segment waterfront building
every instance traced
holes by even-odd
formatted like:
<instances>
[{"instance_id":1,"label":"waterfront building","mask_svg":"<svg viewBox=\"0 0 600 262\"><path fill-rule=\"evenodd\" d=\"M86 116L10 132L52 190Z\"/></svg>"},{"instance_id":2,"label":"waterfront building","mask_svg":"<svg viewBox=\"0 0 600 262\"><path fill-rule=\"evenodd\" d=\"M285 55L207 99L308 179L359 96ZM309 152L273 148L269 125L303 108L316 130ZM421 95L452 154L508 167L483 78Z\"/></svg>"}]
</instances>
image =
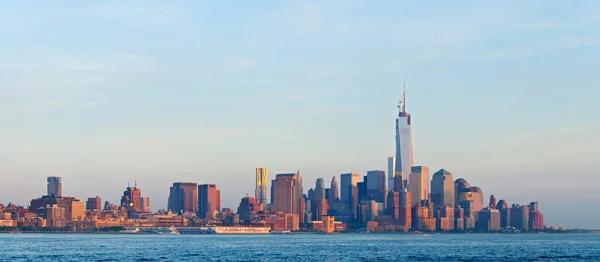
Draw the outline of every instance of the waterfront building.
<instances>
[{"instance_id":1,"label":"waterfront building","mask_svg":"<svg viewBox=\"0 0 600 262\"><path fill-rule=\"evenodd\" d=\"M412 194L412 205L415 206L419 205L420 201L429 199L429 171L428 167L424 166L415 166L411 168L411 172L409 178L409 187L408 185L409 190Z\"/></svg>"},{"instance_id":2,"label":"waterfront building","mask_svg":"<svg viewBox=\"0 0 600 262\"><path fill-rule=\"evenodd\" d=\"M475 229L479 231L485 231L483 232L494 231L499 231L501 228L501 217L500 212L496 209L491 209L486 207L478 212Z\"/></svg>"},{"instance_id":3,"label":"waterfront building","mask_svg":"<svg viewBox=\"0 0 600 262\"><path fill-rule=\"evenodd\" d=\"M413 156L412 125L411 116L406 110L406 87L403 96L398 105L399 111L398 117L396 119L396 141L395 145L396 147L394 176L398 176L402 177L411 171L411 167L414 165ZM419 198L413 194L413 198ZM405 188L403 184L401 188Z\"/></svg>"},{"instance_id":4,"label":"waterfront building","mask_svg":"<svg viewBox=\"0 0 600 262\"><path fill-rule=\"evenodd\" d=\"M267 168L261 167L263 168L256 168L256 178L255 197L257 201L261 204L266 206L268 202L267 196L268 178L268 172Z\"/></svg>"},{"instance_id":5,"label":"waterfront building","mask_svg":"<svg viewBox=\"0 0 600 262\"><path fill-rule=\"evenodd\" d=\"M208 213L213 213L211 212L217 211L217 212L221 210L221 205L220 192L215 184L202 184L198 186L198 215L202 218L206 218Z\"/></svg>"},{"instance_id":6,"label":"waterfront building","mask_svg":"<svg viewBox=\"0 0 600 262\"><path fill-rule=\"evenodd\" d=\"M287 214L296 214L298 218L304 213L300 206L300 202L304 202L303 198L302 181L298 173L286 173L282 174L277 174L275 180L273 180L274 200L273 198L272 212L281 212Z\"/></svg>"},{"instance_id":7,"label":"waterfront building","mask_svg":"<svg viewBox=\"0 0 600 262\"><path fill-rule=\"evenodd\" d=\"M360 204L360 209L357 215L358 215L358 219L360 223L359 228L365 228L368 222L373 221L378 214L378 206L375 200L363 200Z\"/></svg>"},{"instance_id":8,"label":"waterfront building","mask_svg":"<svg viewBox=\"0 0 600 262\"><path fill-rule=\"evenodd\" d=\"M65 227L67 224L65 214L65 208L59 206L55 204L53 205L48 205L48 206L43 209L45 209L45 213L46 223L48 227L52 227L59 228Z\"/></svg>"},{"instance_id":9,"label":"waterfront building","mask_svg":"<svg viewBox=\"0 0 600 262\"><path fill-rule=\"evenodd\" d=\"M89 211L98 211L102 210L102 202L100 197L96 196L97 197L89 198L86 202L86 210Z\"/></svg>"},{"instance_id":10,"label":"waterfront building","mask_svg":"<svg viewBox=\"0 0 600 262\"><path fill-rule=\"evenodd\" d=\"M170 188L170 192L168 200L168 204L167 209L172 212L176 214L189 213L198 213L198 184L190 182L175 182Z\"/></svg>"},{"instance_id":11,"label":"waterfront building","mask_svg":"<svg viewBox=\"0 0 600 262\"><path fill-rule=\"evenodd\" d=\"M399 192L399 213L400 217L399 224L402 228L402 230L406 232L409 231L412 226L412 193L407 190L408 189L403 189L403 190Z\"/></svg>"},{"instance_id":12,"label":"waterfront building","mask_svg":"<svg viewBox=\"0 0 600 262\"><path fill-rule=\"evenodd\" d=\"M528 231L529 229L529 207L523 205L513 204L511 208L510 209L510 223L511 227L513 227L518 230L524 231Z\"/></svg>"},{"instance_id":13,"label":"waterfront building","mask_svg":"<svg viewBox=\"0 0 600 262\"><path fill-rule=\"evenodd\" d=\"M62 178L57 176L51 176L47 178L47 196L54 197L62 197Z\"/></svg>"},{"instance_id":14,"label":"waterfront building","mask_svg":"<svg viewBox=\"0 0 600 262\"><path fill-rule=\"evenodd\" d=\"M465 231L464 210L461 206L455 206L454 211L454 218L455 216L454 225L454 229L458 231Z\"/></svg>"},{"instance_id":15,"label":"waterfront building","mask_svg":"<svg viewBox=\"0 0 600 262\"><path fill-rule=\"evenodd\" d=\"M262 211L263 207L255 198L246 196L247 197L242 198L236 213L240 215L240 219L249 222L253 219L254 214L256 214L256 212Z\"/></svg>"},{"instance_id":16,"label":"waterfront building","mask_svg":"<svg viewBox=\"0 0 600 262\"><path fill-rule=\"evenodd\" d=\"M67 219L71 219L73 215L73 207L76 208L75 212L75 216L79 216L80 212L79 208L82 207L85 213L85 203L77 204L79 203L73 204L73 202L80 202L79 200L73 197L59 197L47 196L43 196L40 198L30 200L29 209L30 211L35 213L39 216L46 218L46 207L55 205L58 207L63 208L63 218Z\"/></svg>"},{"instance_id":17,"label":"waterfront building","mask_svg":"<svg viewBox=\"0 0 600 262\"><path fill-rule=\"evenodd\" d=\"M436 209L441 208L448 206L454 207L455 203L454 198L455 197L454 190L454 183L453 178L451 173L443 169L441 169L433 175L431 183L431 199Z\"/></svg>"},{"instance_id":18,"label":"waterfront building","mask_svg":"<svg viewBox=\"0 0 600 262\"><path fill-rule=\"evenodd\" d=\"M533 202L531 202L529 206L529 224L528 226L530 231L540 231L544 230L544 220L543 215L539 209L539 206L537 201Z\"/></svg>"},{"instance_id":19,"label":"waterfront building","mask_svg":"<svg viewBox=\"0 0 600 262\"><path fill-rule=\"evenodd\" d=\"M322 231L325 233L330 234L334 232L335 230L335 218L332 216L322 216L322 219L319 221L322 221Z\"/></svg>"},{"instance_id":20,"label":"waterfront building","mask_svg":"<svg viewBox=\"0 0 600 262\"><path fill-rule=\"evenodd\" d=\"M355 173L349 173L345 174L340 174L341 188L341 200L345 206L345 211L356 214L356 208L358 204L358 188L357 186L358 182L359 174Z\"/></svg>"},{"instance_id":21,"label":"waterfront building","mask_svg":"<svg viewBox=\"0 0 600 262\"><path fill-rule=\"evenodd\" d=\"M365 178L366 186L366 190L367 194L371 194L374 198L376 202L381 203L386 203L386 194L387 192L385 171L379 170L374 170L372 171L367 171L367 174Z\"/></svg>"},{"instance_id":22,"label":"waterfront building","mask_svg":"<svg viewBox=\"0 0 600 262\"><path fill-rule=\"evenodd\" d=\"M508 205L505 200L499 200L496 206L500 213L501 228L505 228L510 227L511 223L510 222L510 217L511 217L510 213L510 209L508 206Z\"/></svg>"}]
</instances>

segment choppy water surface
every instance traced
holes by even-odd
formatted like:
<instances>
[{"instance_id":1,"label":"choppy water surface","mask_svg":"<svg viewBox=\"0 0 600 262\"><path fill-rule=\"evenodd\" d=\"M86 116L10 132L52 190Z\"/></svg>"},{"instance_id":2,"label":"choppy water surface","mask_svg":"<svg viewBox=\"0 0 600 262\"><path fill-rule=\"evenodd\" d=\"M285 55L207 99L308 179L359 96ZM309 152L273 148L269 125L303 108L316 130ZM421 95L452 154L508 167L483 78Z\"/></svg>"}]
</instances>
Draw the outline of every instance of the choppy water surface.
<instances>
[{"instance_id":1,"label":"choppy water surface","mask_svg":"<svg viewBox=\"0 0 600 262\"><path fill-rule=\"evenodd\" d=\"M405 235L348 234L334 235L268 235L248 236L226 235L86 235L64 234L0 234L0 261L582 261L600 261L600 235L584 234L534 234L512 235Z\"/></svg>"}]
</instances>

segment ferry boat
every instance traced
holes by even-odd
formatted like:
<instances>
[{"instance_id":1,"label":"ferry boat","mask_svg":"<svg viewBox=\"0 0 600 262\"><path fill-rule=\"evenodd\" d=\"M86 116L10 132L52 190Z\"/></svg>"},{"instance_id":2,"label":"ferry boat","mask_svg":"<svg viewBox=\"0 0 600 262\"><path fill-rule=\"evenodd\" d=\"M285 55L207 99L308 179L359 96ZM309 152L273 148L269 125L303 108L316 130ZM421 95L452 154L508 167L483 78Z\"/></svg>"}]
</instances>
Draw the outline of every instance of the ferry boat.
<instances>
[{"instance_id":1,"label":"ferry boat","mask_svg":"<svg viewBox=\"0 0 600 262\"><path fill-rule=\"evenodd\" d=\"M124 234L139 234L142 232L138 229L140 228L135 227L137 228L129 229L125 229L121 231L119 231L119 233Z\"/></svg>"},{"instance_id":2,"label":"ferry boat","mask_svg":"<svg viewBox=\"0 0 600 262\"><path fill-rule=\"evenodd\" d=\"M271 234L291 234L293 233L289 230L273 230L272 229Z\"/></svg>"}]
</instances>

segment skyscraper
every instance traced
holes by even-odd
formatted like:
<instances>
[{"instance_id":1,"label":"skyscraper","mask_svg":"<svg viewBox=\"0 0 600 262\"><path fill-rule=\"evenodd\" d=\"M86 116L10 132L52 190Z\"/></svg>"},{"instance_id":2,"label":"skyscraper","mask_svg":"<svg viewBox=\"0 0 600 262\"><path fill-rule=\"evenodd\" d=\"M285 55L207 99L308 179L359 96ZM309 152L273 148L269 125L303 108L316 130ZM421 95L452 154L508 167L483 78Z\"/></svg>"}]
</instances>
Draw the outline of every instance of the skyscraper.
<instances>
[{"instance_id":1,"label":"skyscraper","mask_svg":"<svg viewBox=\"0 0 600 262\"><path fill-rule=\"evenodd\" d=\"M405 176L411 172L411 168L414 164L413 155L412 130L411 115L406 112L406 99L407 93L405 88L403 96L398 105L399 110L399 114L396 120L396 147L394 176ZM416 198L414 194L412 198Z\"/></svg>"},{"instance_id":2,"label":"skyscraper","mask_svg":"<svg viewBox=\"0 0 600 262\"><path fill-rule=\"evenodd\" d=\"M215 211L220 211L221 207L220 192L217 188L217 186L213 184L203 184L198 186L198 213L201 218L206 218L207 213Z\"/></svg>"},{"instance_id":3,"label":"skyscraper","mask_svg":"<svg viewBox=\"0 0 600 262\"><path fill-rule=\"evenodd\" d=\"M143 213L150 213L151 211L150 205L150 201L149 197L143 197L141 200L141 208Z\"/></svg>"},{"instance_id":4,"label":"skyscraper","mask_svg":"<svg viewBox=\"0 0 600 262\"><path fill-rule=\"evenodd\" d=\"M448 205L454 207L455 202L454 199L454 183L453 178L451 173L443 169L441 169L433 175L431 182L431 198L435 209L443 208Z\"/></svg>"},{"instance_id":5,"label":"skyscraper","mask_svg":"<svg viewBox=\"0 0 600 262\"><path fill-rule=\"evenodd\" d=\"M183 182L175 182L170 189L170 194L168 200L168 210L176 214L188 212L196 214L198 211L198 187L197 183Z\"/></svg>"},{"instance_id":6,"label":"skyscraper","mask_svg":"<svg viewBox=\"0 0 600 262\"><path fill-rule=\"evenodd\" d=\"M302 181L300 177L297 173L288 173L284 174L277 174L275 179L273 181L273 203L271 208L273 212L281 212L289 214L303 215L303 210L300 209L300 202L305 200L303 198Z\"/></svg>"},{"instance_id":7,"label":"skyscraper","mask_svg":"<svg viewBox=\"0 0 600 262\"><path fill-rule=\"evenodd\" d=\"M391 156L393 157L388 157L388 178L387 187L389 191L394 190L394 186L395 164L396 159L395 156Z\"/></svg>"},{"instance_id":8,"label":"skyscraper","mask_svg":"<svg viewBox=\"0 0 600 262\"><path fill-rule=\"evenodd\" d=\"M333 176L330 187L328 198L329 205L332 206L335 202L339 200L339 188L338 183L336 179L336 176Z\"/></svg>"},{"instance_id":9,"label":"skyscraper","mask_svg":"<svg viewBox=\"0 0 600 262\"><path fill-rule=\"evenodd\" d=\"M385 172L380 170L375 170L371 171L367 171L366 182L366 188L367 194L371 194L376 202L381 203L385 203L387 190L386 185L386 179Z\"/></svg>"},{"instance_id":10,"label":"skyscraper","mask_svg":"<svg viewBox=\"0 0 600 262\"><path fill-rule=\"evenodd\" d=\"M412 205L415 206L419 205L420 202L429 198L429 172L428 167L424 166L415 166L411 168L411 172L409 178L409 190L412 194Z\"/></svg>"},{"instance_id":11,"label":"skyscraper","mask_svg":"<svg viewBox=\"0 0 600 262\"><path fill-rule=\"evenodd\" d=\"M344 203L346 211L356 213L356 209L358 204L358 190L357 183L358 185L359 174L355 173L349 173L340 175L341 187L341 195L340 200Z\"/></svg>"},{"instance_id":12,"label":"skyscraper","mask_svg":"<svg viewBox=\"0 0 600 262\"><path fill-rule=\"evenodd\" d=\"M268 177L268 172L267 168L256 168L256 180L255 197L257 201L261 204L266 206L268 203L267 197Z\"/></svg>"},{"instance_id":13,"label":"skyscraper","mask_svg":"<svg viewBox=\"0 0 600 262\"><path fill-rule=\"evenodd\" d=\"M324 181L322 178L318 178L316 181L315 194L316 199L326 199L325 190Z\"/></svg>"},{"instance_id":14,"label":"skyscraper","mask_svg":"<svg viewBox=\"0 0 600 262\"><path fill-rule=\"evenodd\" d=\"M62 181L61 177L55 176L51 176L47 178L48 185L47 183L47 195L51 197L62 197Z\"/></svg>"},{"instance_id":15,"label":"skyscraper","mask_svg":"<svg viewBox=\"0 0 600 262\"><path fill-rule=\"evenodd\" d=\"M128 186L126 190L125 190L121 199L121 206L126 208L128 210L128 214L142 212L141 205L141 191L137 186L137 182L134 187L132 187Z\"/></svg>"},{"instance_id":16,"label":"skyscraper","mask_svg":"<svg viewBox=\"0 0 600 262\"><path fill-rule=\"evenodd\" d=\"M96 196L97 197L89 198L86 202L86 210L93 211L98 211L102 210L102 202L100 197Z\"/></svg>"}]
</instances>

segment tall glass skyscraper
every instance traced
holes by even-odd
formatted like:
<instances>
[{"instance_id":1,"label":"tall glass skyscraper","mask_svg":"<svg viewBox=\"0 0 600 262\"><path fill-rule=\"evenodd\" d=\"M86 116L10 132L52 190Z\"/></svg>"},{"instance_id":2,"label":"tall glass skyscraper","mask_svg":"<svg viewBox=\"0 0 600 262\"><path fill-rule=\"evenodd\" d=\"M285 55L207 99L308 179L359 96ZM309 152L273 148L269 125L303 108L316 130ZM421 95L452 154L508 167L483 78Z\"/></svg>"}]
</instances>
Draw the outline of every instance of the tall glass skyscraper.
<instances>
[{"instance_id":1,"label":"tall glass skyscraper","mask_svg":"<svg viewBox=\"0 0 600 262\"><path fill-rule=\"evenodd\" d=\"M53 176L51 176L47 178L48 185L47 183L47 195L50 196L58 197L62 197L62 181L61 177Z\"/></svg>"},{"instance_id":2,"label":"tall glass skyscraper","mask_svg":"<svg viewBox=\"0 0 600 262\"><path fill-rule=\"evenodd\" d=\"M268 178L267 180L268 175L267 168L256 168L256 180L255 197L258 203L259 203L265 206L268 204L267 199L267 192Z\"/></svg>"},{"instance_id":3,"label":"tall glass skyscraper","mask_svg":"<svg viewBox=\"0 0 600 262\"><path fill-rule=\"evenodd\" d=\"M414 165L413 154L411 115L406 112L406 87L402 98L398 105L399 110L399 114L396 120L396 149L394 169L394 176L400 176L404 178L408 176L411 171L411 167ZM405 185L402 186L404 189Z\"/></svg>"}]
</instances>

